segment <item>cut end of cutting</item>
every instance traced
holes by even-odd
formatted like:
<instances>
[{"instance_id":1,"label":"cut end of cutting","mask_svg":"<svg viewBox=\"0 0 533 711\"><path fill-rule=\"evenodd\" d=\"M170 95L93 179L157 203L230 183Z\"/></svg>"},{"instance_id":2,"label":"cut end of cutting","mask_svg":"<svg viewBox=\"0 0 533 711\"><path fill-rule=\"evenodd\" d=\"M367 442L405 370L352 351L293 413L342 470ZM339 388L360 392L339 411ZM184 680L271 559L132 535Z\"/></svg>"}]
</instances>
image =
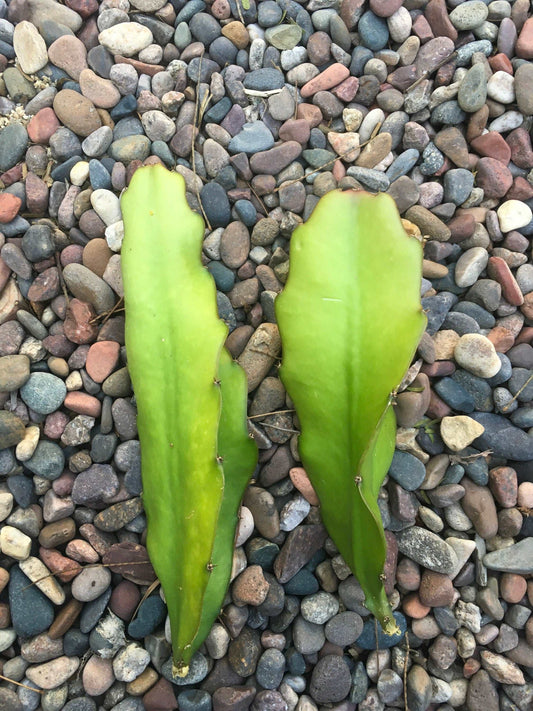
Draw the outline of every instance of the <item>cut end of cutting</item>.
<instances>
[{"instance_id":1,"label":"cut end of cutting","mask_svg":"<svg viewBox=\"0 0 533 711\"><path fill-rule=\"evenodd\" d=\"M175 679L176 677L180 678L185 678L189 672L189 665L182 662L177 663L173 662L172 671L172 675Z\"/></svg>"}]
</instances>

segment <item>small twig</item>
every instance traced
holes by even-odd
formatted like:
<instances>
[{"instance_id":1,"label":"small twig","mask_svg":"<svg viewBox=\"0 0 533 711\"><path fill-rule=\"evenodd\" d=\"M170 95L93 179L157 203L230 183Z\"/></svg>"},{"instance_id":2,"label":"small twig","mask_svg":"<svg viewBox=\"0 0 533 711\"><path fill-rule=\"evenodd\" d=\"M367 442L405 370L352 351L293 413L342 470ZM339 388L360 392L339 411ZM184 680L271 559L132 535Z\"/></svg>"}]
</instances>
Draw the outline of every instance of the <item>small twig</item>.
<instances>
[{"instance_id":1,"label":"small twig","mask_svg":"<svg viewBox=\"0 0 533 711\"><path fill-rule=\"evenodd\" d=\"M426 71L412 84L405 90L407 94L415 88L432 73L436 71L446 64L451 61L457 56L457 52L455 51L452 53L438 64L434 69Z\"/></svg>"},{"instance_id":2,"label":"small twig","mask_svg":"<svg viewBox=\"0 0 533 711\"><path fill-rule=\"evenodd\" d=\"M286 428L272 424L262 423L265 429L270 428L272 428L281 431L296 434L300 434L300 431L294 429Z\"/></svg>"},{"instance_id":3,"label":"small twig","mask_svg":"<svg viewBox=\"0 0 533 711\"><path fill-rule=\"evenodd\" d=\"M124 305L124 297L120 297L118 302L110 309L97 315L89 321L90 325L96 323L103 319L101 325L103 325L116 313L125 311Z\"/></svg>"},{"instance_id":4,"label":"small twig","mask_svg":"<svg viewBox=\"0 0 533 711\"><path fill-rule=\"evenodd\" d=\"M296 411L293 409L282 409L284 410L280 410L269 412L259 414L250 416L248 416L248 419L256 419L272 415L290 413Z\"/></svg>"},{"instance_id":5,"label":"small twig","mask_svg":"<svg viewBox=\"0 0 533 711\"><path fill-rule=\"evenodd\" d=\"M407 695L407 667L410 650L409 643L409 639L407 629L405 633L406 648L403 671L404 701L405 711L409 711Z\"/></svg>"},{"instance_id":6,"label":"small twig","mask_svg":"<svg viewBox=\"0 0 533 711\"><path fill-rule=\"evenodd\" d=\"M64 296L66 300L67 308L70 302L68 293L64 279L62 271L61 263L59 257L59 255L56 251L55 256L55 260L61 286Z\"/></svg>"},{"instance_id":7,"label":"small twig","mask_svg":"<svg viewBox=\"0 0 533 711\"><path fill-rule=\"evenodd\" d=\"M246 183L248 187L259 202L263 209L265 213L265 215L267 215L269 211L264 203L264 202L253 187L250 182L246 181Z\"/></svg>"},{"instance_id":8,"label":"small twig","mask_svg":"<svg viewBox=\"0 0 533 711\"><path fill-rule=\"evenodd\" d=\"M265 98L278 94L282 91L282 89L262 90L243 89L245 94L252 97Z\"/></svg>"},{"instance_id":9,"label":"small twig","mask_svg":"<svg viewBox=\"0 0 533 711\"><path fill-rule=\"evenodd\" d=\"M0 674L0 679L26 689L37 693L42 694L44 693L44 690L36 688L34 688L14 680L4 676Z\"/></svg>"},{"instance_id":10,"label":"small twig","mask_svg":"<svg viewBox=\"0 0 533 711\"><path fill-rule=\"evenodd\" d=\"M140 608L143 603L160 584L160 580L156 579L148 588L142 597L135 609L132 616L130 621L135 618Z\"/></svg>"},{"instance_id":11,"label":"small twig","mask_svg":"<svg viewBox=\"0 0 533 711\"><path fill-rule=\"evenodd\" d=\"M464 456L456 455L450 455L449 457L451 464L456 464L467 463L472 462L479 458L483 457L487 457L492 454L492 450L488 449L481 452L476 453L469 455Z\"/></svg>"},{"instance_id":12,"label":"small twig","mask_svg":"<svg viewBox=\"0 0 533 711\"><path fill-rule=\"evenodd\" d=\"M523 391L526 387L533 379L533 373L525 382L522 386L506 405L502 408L502 411L506 412L510 406Z\"/></svg>"}]
</instances>

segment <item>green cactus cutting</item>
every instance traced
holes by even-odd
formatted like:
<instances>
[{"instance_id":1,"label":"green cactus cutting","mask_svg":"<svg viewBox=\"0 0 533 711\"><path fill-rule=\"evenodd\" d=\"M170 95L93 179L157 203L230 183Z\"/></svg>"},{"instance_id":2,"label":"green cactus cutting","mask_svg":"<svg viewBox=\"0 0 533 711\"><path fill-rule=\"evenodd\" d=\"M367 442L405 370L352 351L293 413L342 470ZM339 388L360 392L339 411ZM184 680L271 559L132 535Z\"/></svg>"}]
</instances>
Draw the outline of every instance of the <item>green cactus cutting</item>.
<instances>
[{"instance_id":1,"label":"green cactus cutting","mask_svg":"<svg viewBox=\"0 0 533 711\"><path fill-rule=\"evenodd\" d=\"M246 375L223 349L227 328L217 315L215 282L202 265L200 256L204 231L203 220L187 206L184 178L157 165L138 169L121 200L125 231L122 255L126 316L126 343L129 369L137 403L142 465L143 499L147 520L147 549L165 594L170 619L175 673L185 677L192 654L200 647L220 609L229 582L239 504L256 462L256 449L246 430Z\"/></svg>"},{"instance_id":2,"label":"green cactus cutting","mask_svg":"<svg viewBox=\"0 0 533 711\"><path fill-rule=\"evenodd\" d=\"M296 408L301 427L299 446L302 462L319 496L323 520L339 551L360 582L366 597L366 605L389 635L397 629L383 586L386 543L376 498L394 453L396 423L391 404L392 396L409 365L426 322L420 303L422 244L405 233L392 197L353 191L334 191L322 197L309 220L295 231L291 239L289 276L285 289L274 302L282 341L283 357L280 376Z\"/></svg>"}]
</instances>

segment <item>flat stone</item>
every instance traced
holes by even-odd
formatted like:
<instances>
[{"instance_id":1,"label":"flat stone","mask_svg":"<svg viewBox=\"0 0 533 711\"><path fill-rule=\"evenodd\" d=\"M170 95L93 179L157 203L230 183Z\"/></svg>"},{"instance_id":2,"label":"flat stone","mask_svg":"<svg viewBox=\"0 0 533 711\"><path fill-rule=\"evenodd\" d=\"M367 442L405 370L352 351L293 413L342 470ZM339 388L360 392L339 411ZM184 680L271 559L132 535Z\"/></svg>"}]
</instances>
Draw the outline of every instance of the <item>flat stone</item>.
<instances>
[{"instance_id":1,"label":"flat stone","mask_svg":"<svg viewBox=\"0 0 533 711\"><path fill-rule=\"evenodd\" d=\"M127 23L120 23L103 30L98 36L98 42L113 54L131 57L139 52L153 43L153 35L149 28L144 26L137 22L131 22Z\"/></svg>"},{"instance_id":2,"label":"flat stone","mask_svg":"<svg viewBox=\"0 0 533 711\"><path fill-rule=\"evenodd\" d=\"M493 345L490 340L481 334L472 333L463 335L459 340L454 351L454 357L457 363L466 370L480 377L487 378L492 377L498 373L501 367L501 363L497 355Z\"/></svg>"},{"instance_id":3,"label":"flat stone","mask_svg":"<svg viewBox=\"0 0 533 711\"><path fill-rule=\"evenodd\" d=\"M76 657L69 657L63 656L49 662L36 666L28 668L26 672L26 676L41 689L54 689L60 686L68 680L77 670L80 664L80 660Z\"/></svg>"},{"instance_id":4,"label":"flat stone","mask_svg":"<svg viewBox=\"0 0 533 711\"><path fill-rule=\"evenodd\" d=\"M53 104L53 109L60 121L77 135L85 137L89 135L94 131L101 127L102 123L99 115L94 105L91 101L74 90L68 89L63 89L56 94Z\"/></svg>"},{"instance_id":5,"label":"flat stone","mask_svg":"<svg viewBox=\"0 0 533 711\"><path fill-rule=\"evenodd\" d=\"M513 425L507 418L488 412L481 412L470 415L485 427L485 431L474 443L477 448L481 450L490 449L496 456L518 461L526 461L533 460L533 438L521 429Z\"/></svg>"},{"instance_id":6,"label":"flat stone","mask_svg":"<svg viewBox=\"0 0 533 711\"><path fill-rule=\"evenodd\" d=\"M455 551L438 536L436 534L416 526L397 533L399 551L421 565L429 569L439 573L449 574L454 570L457 560Z\"/></svg>"},{"instance_id":7,"label":"flat stone","mask_svg":"<svg viewBox=\"0 0 533 711\"><path fill-rule=\"evenodd\" d=\"M26 74L34 74L44 67L48 60L46 44L44 40L33 23L24 20L16 24L13 35L13 47L22 71Z\"/></svg>"},{"instance_id":8,"label":"flat stone","mask_svg":"<svg viewBox=\"0 0 533 711\"><path fill-rule=\"evenodd\" d=\"M493 551L485 555L483 559L483 563L488 569L508 573L512 573L525 575L533 573L533 539L528 537L508 547Z\"/></svg>"},{"instance_id":9,"label":"flat stone","mask_svg":"<svg viewBox=\"0 0 533 711\"><path fill-rule=\"evenodd\" d=\"M479 436L483 433L484 429L481 425L471 418L465 415L458 415L460 416L446 417L442 418L440 426L440 434L447 447L456 452L461 450L468 446Z\"/></svg>"}]
</instances>

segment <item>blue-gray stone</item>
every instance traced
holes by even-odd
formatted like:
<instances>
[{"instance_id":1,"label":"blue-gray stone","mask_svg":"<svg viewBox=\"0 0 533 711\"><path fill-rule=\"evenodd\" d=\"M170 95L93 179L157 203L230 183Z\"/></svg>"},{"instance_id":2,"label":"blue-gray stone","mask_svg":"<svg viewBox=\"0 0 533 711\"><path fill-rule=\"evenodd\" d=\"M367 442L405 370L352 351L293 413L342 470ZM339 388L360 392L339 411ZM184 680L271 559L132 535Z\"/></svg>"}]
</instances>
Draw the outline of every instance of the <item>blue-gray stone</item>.
<instances>
[{"instance_id":1,"label":"blue-gray stone","mask_svg":"<svg viewBox=\"0 0 533 711\"><path fill-rule=\"evenodd\" d=\"M54 442L44 440L40 440L31 458L23 464L28 469L33 473L49 480L54 480L62 474L65 463L65 458L62 448Z\"/></svg>"},{"instance_id":2,"label":"blue-gray stone","mask_svg":"<svg viewBox=\"0 0 533 711\"><path fill-rule=\"evenodd\" d=\"M372 11L367 11L361 17L357 27L359 35L360 43L371 50L376 51L382 49L387 45L389 38L389 32L386 20L377 16Z\"/></svg>"},{"instance_id":3,"label":"blue-gray stone","mask_svg":"<svg viewBox=\"0 0 533 711\"><path fill-rule=\"evenodd\" d=\"M491 449L495 456L518 461L528 461L533 460L533 437L512 424L507 418L491 413L481 412L483 413L474 413L470 416L485 427L484 433L474 441L474 445L481 450Z\"/></svg>"},{"instance_id":4,"label":"blue-gray stone","mask_svg":"<svg viewBox=\"0 0 533 711\"><path fill-rule=\"evenodd\" d=\"M533 537L528 537L508 547L493 551L486 554L483 559L483 563L488 569L504 572L519 574L529 574L533 573Z\"/></svg>"},{"instance_id":5,"label":"blue-gray stone","mask_svg":"<svg viewBox=\"0 0 533 711\"><path fill-rule=\"evenodd\" d=\"M464 467L459 464L453 464L448 467L441 483L444 485L459 483L463 477L465 473Z\"/></svg>"},{"instance_id":6,"label":"blue-gray stone","mask_svg":"<svg viewBox=\"0 0 533 711\"><path fill-rule=\"evenodd\" d=\"M192 17L189 23L189 28L194 38L203 44L207 47L218 37L221 35L221 29L218 20L210 14L199 12Z\"/></svg>"},{"instance_id":7,"label":"blue-gray stone","mask_svg":"<svg viewBox=\"0 0 533 711\"><path fill-rule=\"evenodd\" d=\"M8 238L17 235L24 233L29 229L30 223L24 218L19 215L17 215L11 222L2 224L2 232L3 236ZM22 279L19 278L19 284Z\"/></svg>"},{"instance_id":8,"label":"blue-gray stone","mask_svg":"<svg viewBox=\"0 0 533 711\"><path fill-rule=\"evenodd\" d=\"M141 121L135 116L127 116L116 123L113 130L113 142L123 138L135 135L144 135L144 130Z\"/></svg>"},{"instance_id":9,"label":"blue-gray stone","mask_svg":"<svg viewBox=\"0 0 533 711\"><path fill-rule=\"evenodd\" d=\"M516 398L519 402L530 402L533 398L533 373L530 369L513 367L512 370L512 374L508 382L508 387L510 391Z\"/></svg>"},{"instance_id":10,"label":"blue-gray stone","mask_svg":"<svg viewBox=\"0 0 533 711\"><path fill-rule=\"evenodd\" d=\"M51 176L54 181L62 182L68 179L71 170L76 164L82 160L81 156L75 155L69 158L63 162L58 164L53 168L51 172Z\"/></svg>"},{"instance_id":11,"label":"blue-gray stone","mask_svg":"<svg viewBox=\"0 0 533 711\"><path fill-rule=\"evenodd\" d=\"M465 457L472 456L472 461L467 461L463 463L463 466L466 474L472 481L480 486L486 486L488 483L488 465L487 460L484 456L480 456L480 451L472 447L468 447L464 449Z\"/></svg>"},{"instance_id":12,"label":"blue-gray stone","mask_svg":"<svg viewBox=\"0 0 533 711\"><path fill-rule=\"evenodd\" d=\"M62 86L63 89L69 89L76 92L81 94L81 88L78 82L77 82L73 80L70 80L65 82Z\"/></svg>"},{"instance_id":13,"label":"blue-gray stone","mask_svg":"<svg viewBox=\"0 0 533 711\"><path fill-rule=\"evenodd\" d=\"M202 59L195 57L189 62L187 69L187 75L194 83L203 82L209 82L214 72L219 72L221 68L218 63L204 56ZM214 42L222 41L220 40L224 38L220 38Z\"/></svg>"},{"instance_id":14,"label":"blue-gray stone","mask_svg":"<svg viewBox=\"0 0 533 711\"><path fill-rule=\"evenodd\" d=\"M8 59L15 59L15 52L13 46L9 43L3 40L0 40L0 53L4 55Z\"/></svg>"},{"instance_id":15,"label":"blue-gray stone","mask_svg":"<svg viewBox=\"0 0 533 711\"><path fill-rule=\"evenodd\" d=\"M128 697L112 707L110 711L145 711L145 707L141 698Z\"/></svg>"},{"instance_id":16,"label":"blue-gray stone","mask_svg":"<svg viewBox=\"0 0 533 711\"><path fill-rule=\"evenodd\" d=\"M352 166L347 169L347 174L354 178L370 191L377 192L386 192L390 185L389 178L382 172L374 169L355 166Z\"/></svg>"},{"instance_id":17,"label":"blue-gray stone","mask_svg":"<svg viewBox=\"0 0 533 711\"><path fill-rule=\"evenodd\" d=\"M226 191L233 189L237 186L237 177L236 172L232 165L226 165L219 171L215 179Z\"/></svg>"},{"instance_id":18,"label":"blue-gray stone","mask_svg":"<svg viewBox=\"0 0 533 711\"><path fill-rule=\"evenodd\" d=\"M173 37L173 41L177 48L182 51L192 43L192 36L187 23L185 22L180 22L175 28L174 36Z\"/></svg>"},{"instance_id":19,"label":"blue-gray stone","mask_svg":"<svg viewBox=\"0 0 533 711\"><path fill-rule=\"evenodd\" d=\"M209 55L212 60L222 67L223 67L229 64L235 64L238 54L238 48L226 37L222 36L215 39L211 44L209 48Z\"/></svg>"},{"instance_id":20,"label":"blue-gray stone","mask_svg":"<svg viewBox=\"0 0 533 711\"><path fill-rule=\"evenodd\" d=\"M461 168L448 170L444 176L444 201L453 203L458 206L465 202L470 195L474 184L474 176L471 171Z\"/></svg>"},{"instance_id":21,"label":"blue-gray stone","mask_svg":"<svg viewBox=\"0 0 533 711\"><path fill-rule=\"evenodd\" d=\"M16 465L16 461L12 448L6 448L1 450L0 451L0 476L6 476L13 470Z\"/></svg>"},{"instance_id":22,"label":"blue-gray stone","mask_svg":"<svg viewBox=\"0 0 533 711\"><path fill-rule=\"evenodd\" d=\"M58 377L50 373L38 373L32 373L26 382L20 389L21 396L26 405L39 414L49 414L55 411L63 404L67 390L64 381Z\"/></svg>"},{"instance_id":23,"label":"blue-gray stone","mask_svg":"<svg viewBox=\"0 0 533 711\"><path fill-rule=\"evenodd\" d=\"M249 565L259 565L266 571L272 570L274 561L280 550L278 545L263 538L252 538L246 545L246 554Z\"/></svg>"},{"instance_id":24,"label":"blue-gray stone","mask_svg":"<svg viewBox=\"0 0 533 711\"><path fill-rule=\"evenodd\" d=\"M278 24L281 20L283 12L279 4L272 0L267 0L260 3L258 9L258 22L261 27L265 28L272 27Z\"/></svg>"},{"instance_id":25,"label":"blue-gray stone","mask_svg":"<svg viewBox=\"0 0 533 711\"><path fill-rule=\"evenodd\" d=\"M457 48L454 63L459 67L464 67L469 66L473 55L478 52L484 53L487 57L491 55L493 48L492 43L488 40L479 40L477 41L471 42Z\"/></svg>"},{"instance_id":26,"label":"blue-gray stone","mask_svg":"<svg viewBox=\"0 0 533 711\"><path fill-rule=\"evenodd\" d=\"M30 580L27 576L23 574L17 564L10 569L9 598L12 626L20 637L28 637L39 634L48 629L54 618L54 609L52 604Z\"/></svg>"},{"instance_id":27,"label":"blue-gray stone","mask_svg":"<svg viewBox=\"0 0 533 711\"><path fill-rule=\"evenodd\" d=\"M312 594L319 590L319 584L313 573L305 568L303 568L291 578L288 582L284 584L284 587L286 594L302 596Z\"/></svg>"},{"instance_id":28,"label":"blue-gray stone","mask_svg":"<svg viewBox=\"0 0 533 711\"><path fill-rule=\"evenodd\" d=\"M438 625L444 634L451 637L459 628L460 624L455 617L452 609L445 607L433 607L433 613Z\"/></svg>"},{"instance_id":29,"label":"blue-gray stone","mask_svg":"<svg viewBox=\"0 0 533 711\"><path fill-rule=\"evenodd\" d=\"M268 91L283 88L285 81L283 73L272 67L267 67L265 68L257 69L250 72L245 76L243 84L246 89L258 91Z\"/></svg>"},{"instance_id":30,"label":"blue-gray stone","mask_svg":"<svg viewBox=\"0 0 533 711\"><path fill-rule=\"evenodd\" d=\"M184 3L184 6L180 10L177 15L175 21L175 26L179 25L182 22L189 22L195 14L203 11L206 7L206 3L202 0L190 0Z\"/></svg>"},{"instance_id":31,"label":"blue-gray stone","mask_svg":"<svg viewBox=\"0 0 533 711\"><path fill-rule=\"evenodd\" d=\"M0 171L5 172L17 164L23 157L26 151L28 143L28 136L26 128L22 124L16 123L10 123L0 131Z\"/></svg>"},{"instance_id":32,"label":"blue-gray stone","mask_svg":"<svg viewBox=\"0 0 533 711\"><path fill-rule=\"evenodd\" d=\"M210 694L206 691L195 689L188 689L179 693L177 698L179 711L211 711L212 707Z\"/></svg>"},{"instance_id":33,"label":"blue-gray stone","mask_svg":"<svg viewBox=\"0 0 533 711\"><path fill-rule=\"evenodd\" d=\"M295 649L294 647L290 647L285 653L285 657L289 673L293 675L300 675L304 673L306 668L306 663L304 658L302 654Z\"/></svg>"},{"instance_id":34,"label":"blue-gray stone","mask_svg":"<svg viewBox=\"0 0 533 711\"><path fill-rule=\"evenodd\" d=\"M520 407L511 414L511 421L517 426L521 428L527 429L533 426L533 406L529 405L524 407Z\"/></svg>"},{"instance_id":35,"label":"blue-gray stone","mask_svg":"<svg viewBox=\"0 0 533 711\"><path fill-rule=\"evenodd\" d=\"M363 73L364 67L369 60L373 58L373 52L367 47L359 45L354 48L350 65L350 74L359 78Z\"/></svg>"},{"instance_id":36,"label":"blue-gray stone","mask_svg":"<svg viewBox=\"0 0 533 711\"><path fill-rule=\"evenodd\" d=\"M416 149L412 148L401 153L393 162L386 171L385 173L391 183L398 179L400 177L407 174L416 164L419 158L420 154Z\"/></svg>"},{"instance_id":37,"label":"blue-gray stone","mask_svg":"<svg viewBox=\"0 0 533 711\"><path fill-rule=\"evenodd\" d=\"M217 291L216 299L217 301L217 309L219 317L227 325L230 332L231 332L235 329L237 324L236 317L229 299L225 294L220 291Z\"/></svg>"},{"instance_id":38,"label":"blue-gray stone","mask_svg":"<svg viewBox=\"0 0 533 711\"><path fill-rule=\"evenodd\" d=\"M240 199L235 202L234 207L238 217L247 227L253 227L257 220L257 213L256 209L253 204L250 200Z\"/></svg>"},{"instance_id":39,"label":"blue-gray stone","mask_svg":"<svg viewBox=\"0 0 533 711\"><path fill-rule=\"evenodd\" d=\"M111 189L112 185L111 176L107 170L99 160L93 159L89 161L89 177L91 186L93 190L102 189Z\"/></svg>"},{"instance_id":40,"label":"blue-gray stone","mask_svg":"<svg viewBox=\"0 0 533 711\"><path fill-rule=\"evenodd\" d=\"M168 168L174 168L176 161L175 157L170 150L168 146L163 140L157 140L152 143L151 148L151 154L159 157L164 163Z\"/></svg>"},{"instance_id":41,"label":"blue-gray stone","mask_svg":"<svg viewBox=\"0 0 533 711\"><path fill-rule=\"evenodd\" d=\"M276 689L282 681L286 663L284 656L281 651L273 648L269 648L264 651L258 662L256 670L256 678L258 683L265 689Z\"/></svg>"},{"instance_id":42,"label":"blue-gray stone","mask_svg":"<svg viewBox=\"0 0 533 711\"><path fill-rule=\"evenodd\" d=\"M109 79L111 69L113 66L113 57L102 45L98 45L90 49L87 55L87 62L89 66L95 73L104 78Z\"/></svg>"},{"instance_id":43,"label":"blue-gray stone","mask_svg":"<svg viewBox=\"0 0 533 711\"><path fill-rule=\"evenodd\" d=\"M317 148L306 149L302 151L302 156L309 165L314 168L319 168L326 164L330 164L336 157L334 153L323 148L315 147Z\"/></svg>"},{"instance_id":44,"label":"blue-gray stone","mask_svg":"<svg viewBox=\"0 0 533 711\"><path fill-rule=\"evenodd\" d=\"M488 311L476 303L468 301L461 301L453 307L453 312L459 312L467 315L474 319L481 329L490 329L494 327L496 321L493 315Z\"/></svg>"},{"instance_id":45,"label":"blue-gray stone","mask_svg":"<svg viewBox=\"0 0 533 711\"><path fill-rule=\"evenodd\" d=\"M456 100L450 100L438 105L431 113L431 120L432 124L456 125L465 122L467 114L463 111Z\"/></svg>"},{"instance_id":46,"label":"blue-gray stone","mask_svg":"<svg viewBox=\"0 0 533 711\"><path fill-rule=\"evenodd\" d=\"M137 109L137 102L136 98L133 94L129 94L122 97L118 103L110 110L110 115L113 120L117 122L122 119L132 114Z\"/></svg>"},{"instance_id":47,"label":"blue-gray stone","mask_svg":"<svg viewBox=\"0 0 533 711\"><path fill-rule=\"evenodd\" d=\"M212 228L225 227L229 224L231 217L231 211L229 201L224 189L219 183L212 181L203 186L200 195L201 202L207 219Z\"/></svg>"},{"instance_id":48,"label":"blue-gray stone","mask_svg":"<svg viewBox=\"0 0 533 711\"><path fill-rule=\"evenodd\" d=\"M455 311L451 311L447 315L442 325L443 329L449 329L453 330L461 336L470 333L480 333L481 329L475 319L466 314Z\"/></svg>"},{"instance_id":49,"label":"blue-gray stone","mask_svg":"<svg viewBox=\"0 0 533 711\"><path fill-rule=\"evenodd\" d=\"M128 624L128 634L134 639L141 639L152 633L165 619L167 609L159 595L152 595L143 601L138 610L135 618Z\"/></svg>"},{"instance_id":50,"label":"blue-gray stone","mask_svg":"<svg viewBox=\"0 0 533 711\"><path fill-rule=\"evenodd\" d=\"M493 410L492 388L484 379L474 375L463 369L457 369L452 376L453 380L461 385L471 396L474 400L476 411L489 412Z\"/></svg>"},{"instance_id":51,"label":"blue-gray stone","mask_svg":"<svg viewBox=\"0 0 533 711\"><path fill-rule=\"evenodd\" d=\"M473 397L460 384L450 377L445 377L433 384L433 388L442 400L452 408L458 412L469 414L475 410L475 402Z\"/></svg>"},{"instance_id":52,"label":"blue-gray stone","mask_svg":"<svg viewBox=\"0 0 533 711\"><path fill-rule=\"evenodd\" d=\"M231 108L232 104L231 100L225 96L213 105L204 115L204 119L206 123L220 123L225 117ZM231 141L228 149L231 151Z\"/></svg>"},{"instance_id":53,"label":"blue-gray stone","mask_svg":"<svg viewBox=\"0 0 533 711\"><path fill-rule=\"evenodd\" d=\"M441 169L444 164L444 156L438 148L430 141L424 149L422 155L422 162L420 166L420 170L423 175L433 175Z\"/></svg>"},{"instance_id":54,"label":"blue-gray stone","mask_svg":"<svg viewBox=\"0 0 533 711\"><path fill-rule=\"evenodd\" d=\"M18 506L22 508L26 508L36 501L34 490L33 480L27 476L19 475L8 477L7 484L9 490L12 494Z\"/></svg>"},{"instance_id":55,"label":"blue-gray stone","mask_svg":"<svg viewBox=\"0 0 533 711\"><path fill-rule=\"evenodd\" d=\"M395 450L388 474L407 491L415 491L421 484L425 477L425 468L423 463L413 455L407 452Z\"/></svg>"},{"instance_id":56,"label":"blue-gray stone","mask_svg":"<svg viewBox=\"0 0 533 711\"><path fill-rule=\"evenodd\" d=\"M350 702L357 705L361 703L366 697L368 689L369 679L363 662L360 661L356 663L352 676L352 686L349 697Z\"/></svg>"},{"instance_id":57,"label":"blue-gray stone","mask_svg":"<svg viewBox=\"0 0 533 711\"><path fill-rule=\"evenodd\" d=\"M104 593L91 602L85 603L79 620L80 629L82 633L87 634L92 630L102 617L106 608L112 593L111 585Z\"/></svg>"},{"instance_id":58,"label":"blue-gray stone","mask_svg":"<svg viewBox=\"0 0 533 711\"><path fill-rule=\"evenodd\" d=\"M263 121L258 120L254 122L244 124L242 130L230 140L228 147L230 153L238 153L243 152L249 155L252 155L257 152L267 150L274 145L274 138L271 132Z\"/></svg>"},{"instance_id":59,"label":"blue-gray stone","mask_svg":"<svg viewBox=\"0 0 533 711\"><path fill-rule=\"evenodd\" d=\"M430 335L434 335L440 328L448 312L457 301L457 296L449 292L442 292L433 296L422 298L422 307L426 313L428 322L427 331Z\"/></svg>"},{"instance_id":60,"label":"blue-gray stone","mask_svg":"<svg viewBox=\"0 0 533 711\"><path fill-rule=\"evenodd\" d=\"M52 237L52 233L50 227L46 225L32 225L28 230L22 239L21 247L27 259L32 262L38 262L42 260L47 259L53 255L55 251L55 245Z\"/></svg>"},{"instance_id":61,"label":"blue-gray stone","mask_svg":"<svg viewBox=\"0 0 533 711\"><path fill-rule=\"evenodd\" d=\"M386 635L379 624L377 626L377 640L376 637L376 626L373 618L367 620L364 624L362 634L356 639L356 645L362 649L371 650L376 650L376 641L379 649L391 648L400 642L403 638L407 629L407 624L406 619L402 613L398 612L392 613L400 631L394 635Z\"/></svg>"},{"instance_id":62,"label":"blue-gray stone","mask_svg":"<svg viewBox=\"0 0 533 711\"><path fill-rule=\"evenodd\" d=\"M212 261L207 264L207 269L214 279L218 290L225 292L229 292L233 287L235 283L235 276L233 271L220 262L216 261Z\"/></svg>"},{"instance_id":63,"label":"blue-gray stone","mask_svg":"<svg viewBox=\"0 0 533 711\"><path fill-rule=\"evenodd\" d=\"M66 703L63 707L62 711L96 711L96 702L92 699L86 696L72 699Z\"/></svg>"}]
</instances>

